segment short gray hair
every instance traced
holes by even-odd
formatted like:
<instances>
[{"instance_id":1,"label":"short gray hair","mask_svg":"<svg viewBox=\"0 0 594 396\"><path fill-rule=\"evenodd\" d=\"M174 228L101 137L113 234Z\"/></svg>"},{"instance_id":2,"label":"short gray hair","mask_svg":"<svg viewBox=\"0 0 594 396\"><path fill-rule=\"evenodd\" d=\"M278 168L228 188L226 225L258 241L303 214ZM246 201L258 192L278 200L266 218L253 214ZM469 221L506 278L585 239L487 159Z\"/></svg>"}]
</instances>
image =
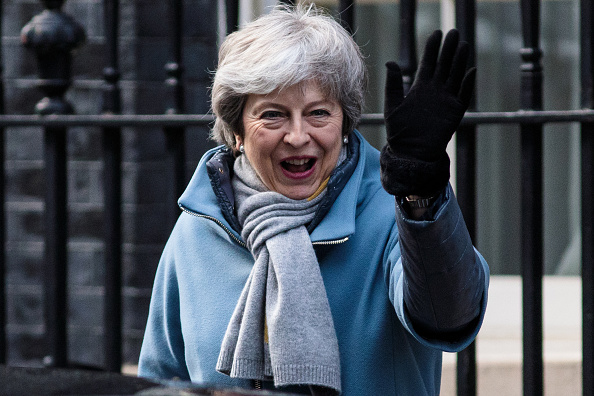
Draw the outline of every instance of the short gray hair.
<instances>
[{"instance_id":1,"label":"short gray hair","mask_svg":"<svg viewBox=\"0 0 594 396\"><path fill-rule=\"evenodd\" d=\"M219 60L212 87L212 109L216 119L210 136L219 143L233 148L236 134L243 137L242 112L247 96L251 94L264 94L310 80L316 80L323 92L340 103L343 110L343 134L349 134L359 122L362 111L367 80L367 72L360 49L351 36L338 22L312 5L306 6L277 6L268 14L260 17L227 37L219 50Z\"/></svg>"}]
</instances>

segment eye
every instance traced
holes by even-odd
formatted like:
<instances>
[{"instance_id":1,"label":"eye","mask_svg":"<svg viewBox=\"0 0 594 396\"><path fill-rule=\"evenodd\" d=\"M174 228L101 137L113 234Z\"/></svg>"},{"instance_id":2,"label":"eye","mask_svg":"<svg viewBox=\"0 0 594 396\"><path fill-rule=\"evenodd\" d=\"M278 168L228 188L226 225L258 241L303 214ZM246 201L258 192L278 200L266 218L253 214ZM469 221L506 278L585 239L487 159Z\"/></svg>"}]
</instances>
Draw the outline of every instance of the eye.
<instances>
[{"instance_id":1,"label":"eye","mask_svg":"<svg viewBox=\"0 0 594 396\"><path fill-rule=\"evenodd\" d=\"M327 116L331 114L326 110L324 109L316 109L311 112L311 115L317 117Z\"/></svg>"},{"instance_id":2,"label":"eye","mask_svg":"<svg viewBox=\"0 0 594 396\"><path fill-rule=\"evenodd\" d=\"M280 111L276 111L271 110L267 111L266 111L261 114L261 118L266 119L276 119L282 117L283 115Z\"/></svg>"}]
</instances>

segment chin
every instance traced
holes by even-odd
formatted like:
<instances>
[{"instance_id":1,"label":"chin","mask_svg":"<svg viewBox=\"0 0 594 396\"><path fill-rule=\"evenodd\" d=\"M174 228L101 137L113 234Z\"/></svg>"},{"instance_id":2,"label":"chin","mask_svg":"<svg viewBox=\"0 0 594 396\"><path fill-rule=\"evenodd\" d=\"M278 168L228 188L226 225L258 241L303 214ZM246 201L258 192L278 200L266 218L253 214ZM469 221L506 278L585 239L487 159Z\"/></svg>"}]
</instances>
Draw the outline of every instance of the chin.
<instances>
[{"instance_id":1,"label":"chin","mask_svg":"<svg viewBox=\"0 0 594 396\"><path fill-rule=\"evenodd\" d=\"M309 197L309 195L293 194L282 194L288 198L295 200L301 200L305 199Z\"/></svg>"},{"instance_id":2,"label":"chin","mask_svg":"<svg viewBox=\"0 0 594 396\"><path fill-rule=\"evenodd\" d=\"M289 190L291 191L285 191L281 192L281 194L291 199L296 200L302 200L307 198L311 196L315 191L309 191L297 190L299 191L293 190Z\"/></svg>"}]
</instances>

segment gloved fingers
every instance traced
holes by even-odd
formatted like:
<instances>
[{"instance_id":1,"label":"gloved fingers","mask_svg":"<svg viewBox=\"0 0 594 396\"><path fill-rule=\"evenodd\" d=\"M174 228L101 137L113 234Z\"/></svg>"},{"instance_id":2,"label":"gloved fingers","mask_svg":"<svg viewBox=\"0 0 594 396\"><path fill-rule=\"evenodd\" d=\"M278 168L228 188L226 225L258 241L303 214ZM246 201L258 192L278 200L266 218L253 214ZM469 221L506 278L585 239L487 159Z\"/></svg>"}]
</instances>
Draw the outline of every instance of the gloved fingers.
<instances>
[{"instance_id":1,"label":"gloved fingers","mask_svg":"<svg viewBox=\"0 0 594 396\"><path fill-rule=\"evenodd\" d=\"M404 98L404 94L402 73L400 68L396 62L391 61L386 63L387 72L386 73L385 94L384 107L384 113L386 117L401 104Z\"/></svg>"},{"instance_id":2,"label":"gloved fingers","mask_svg":"<svg viewBox=\"0 0 594 396\"><path fill-rule=\"evenodd\" d=\"M469 49L468 43L464 42L460 42L457 49L452 62L449 76L446 82L446 90L452 94L457 95L460 89L462 81L466 73L468 60L470 54Z\"/></svg>"},{"instance_id":3,"label":"gloved fingers","mask_svg":"<svg viewBox=\"0 0 594 396\"><path fill-rule=\"evenodd\" d=\"M435 71L440 46L442 37L442 33L441 30L436 30L428 37L423 54L415 81L429 80L433 78Z\"/></svg>"},{"instance_id":4,"label":"gloved fingers","mask_svg":"<svg viewBox=\"0 0 594 396\"><path fill-rule=\"evenodd\" d=\"M474 90L476 78L476 67L471 67L466 73L462 81L460 90L458 96L459 99L465 107L466 109L469 107L470 103Z\"/></svg>"},{"instance_id":5,"label":"gloved fingers","mask_svg":"<svg viewBox=\"0 0 594 396\"><path fill-rule=\"evenodd\" d=\"M442 83L446 82L451 73L454 57L457 53L459 41L459 34L456 29L452 29L447 34L445 38L436 68L435 75L437 81Z\"/></svg>"}]
</instances>

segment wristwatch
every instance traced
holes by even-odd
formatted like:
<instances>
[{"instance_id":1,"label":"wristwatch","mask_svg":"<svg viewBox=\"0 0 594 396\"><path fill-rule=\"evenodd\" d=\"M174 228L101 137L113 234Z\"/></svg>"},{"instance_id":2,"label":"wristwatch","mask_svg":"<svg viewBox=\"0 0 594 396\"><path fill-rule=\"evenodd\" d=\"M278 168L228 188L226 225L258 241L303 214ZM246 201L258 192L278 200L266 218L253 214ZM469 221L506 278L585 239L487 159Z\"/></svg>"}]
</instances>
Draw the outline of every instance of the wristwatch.
<instances>
[{"instance_id":1,"label":"wristwatch","mask_svg":"<svg viewBox=\"0 0 594 396\"><path fill-rule=\"evenodd\" d=\"M404 197L404 199L407 203L409 207L410 208L414 209L421 208L426 208L430 206L431 206L435 197L422 197L414 195L409 195Z\"/></svg>"}]
</instances>

